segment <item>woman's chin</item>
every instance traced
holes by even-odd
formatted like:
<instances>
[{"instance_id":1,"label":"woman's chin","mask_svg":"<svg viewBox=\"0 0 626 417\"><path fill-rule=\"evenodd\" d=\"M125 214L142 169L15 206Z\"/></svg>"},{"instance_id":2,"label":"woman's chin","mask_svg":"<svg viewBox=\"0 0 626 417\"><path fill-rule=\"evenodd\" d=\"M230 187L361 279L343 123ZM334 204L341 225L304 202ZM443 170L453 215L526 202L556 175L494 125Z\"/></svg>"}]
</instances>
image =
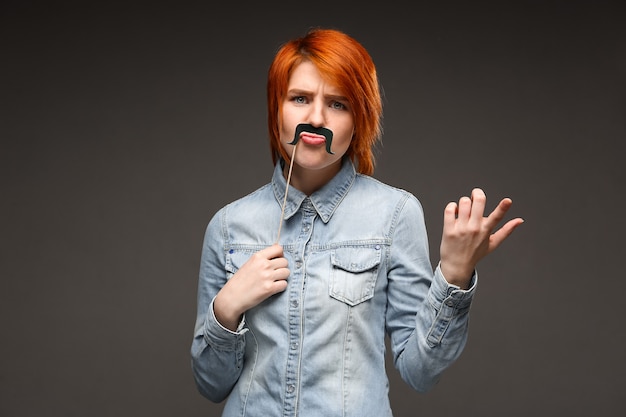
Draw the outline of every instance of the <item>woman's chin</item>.
<instances>
[{"instance_id":1,"label":"woman's chin","mask_svg":"<svg viewBox=\"0 0 626 417\"><path fill-rule=\"evenodd\" d=\"M325 157L313 156L304 158L296 156L294 163L301 169L315 171L319 170L336 169L340 166L340 159L331 158Z\"/></svg>"}]
</instances>

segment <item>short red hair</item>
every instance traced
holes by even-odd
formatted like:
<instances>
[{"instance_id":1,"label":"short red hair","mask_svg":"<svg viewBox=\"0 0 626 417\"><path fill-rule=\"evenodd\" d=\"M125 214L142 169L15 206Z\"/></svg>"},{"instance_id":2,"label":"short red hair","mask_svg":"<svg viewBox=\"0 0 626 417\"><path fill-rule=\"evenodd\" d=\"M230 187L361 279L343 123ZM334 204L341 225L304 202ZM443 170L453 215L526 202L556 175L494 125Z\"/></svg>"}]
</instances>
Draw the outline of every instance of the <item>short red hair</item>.
<instances>
[{"instance_id":1,"label":"short red hair","mask_svg":"<svg viewBox=\"0 0 626 417\"><path fill-rule=\"evenodd\" d=\"M356 40L343 32L333 29L322 29L316 28L308 31L305 36L291 40L280 47L268 71L267 91L269 136L272 159L275 165L280 158L290 161L290 157L281 145L280 140L279 127L282 104L287 92L288 84L293 69L304 61L312 62L325 79L339 88L348 100L352 111L355 125L354 135L346 154L352 159L358 172L369 175L374 172L374 162L373 147L380 140L382 132L382 100L375 66L367 50Z\"/></svg>"}]
</instances>

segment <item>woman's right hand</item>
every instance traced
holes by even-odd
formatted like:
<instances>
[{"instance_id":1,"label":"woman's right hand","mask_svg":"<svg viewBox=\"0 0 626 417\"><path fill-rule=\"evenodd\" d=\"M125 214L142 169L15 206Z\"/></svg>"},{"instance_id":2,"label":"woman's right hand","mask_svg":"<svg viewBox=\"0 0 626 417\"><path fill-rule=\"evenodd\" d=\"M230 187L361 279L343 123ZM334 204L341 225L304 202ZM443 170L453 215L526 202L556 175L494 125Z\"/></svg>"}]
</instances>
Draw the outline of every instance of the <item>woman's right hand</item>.
<instances>
[{"instance_id":1,"label":"woman's right hand","mask_svg":"<svg viewBox=\"0 0 626 417\"><path fill-rule=\"evenodd\" d=\"M287 286L287 279L290 274L287 260L283 255L283 249L281 245L275 244L253 254L247 262L231 277L218 293L214 302L214 310L215 316L219 323L226 328L235 331L241 320L242 315L249 309L257 305L274 294L284 291Z\"/></svg>"}]
</instances>

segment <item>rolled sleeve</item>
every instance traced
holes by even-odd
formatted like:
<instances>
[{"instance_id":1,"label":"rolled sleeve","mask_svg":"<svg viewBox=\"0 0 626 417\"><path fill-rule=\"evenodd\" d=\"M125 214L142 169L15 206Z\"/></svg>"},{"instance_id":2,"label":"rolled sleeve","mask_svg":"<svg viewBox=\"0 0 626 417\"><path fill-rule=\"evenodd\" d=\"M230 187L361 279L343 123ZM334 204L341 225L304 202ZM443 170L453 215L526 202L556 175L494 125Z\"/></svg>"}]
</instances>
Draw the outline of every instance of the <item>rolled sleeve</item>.
<instances>
[{"instance_id":1,"label":"rolled sleeve","mask_svg":"<svg viewBox=\"0 0 626 417\"><path fill-rule=\"evenodd\" d=\"M427 344L432 347L445 343L445 337L450 334L457 335L465 335L466 330L459 332L460 329L467 327L467 320L458 321L468 313L476 290L478 278L475 270L471 279L470 288L466 290L462 290L458 286L448 283L442 273L438 264L433 277L433 281L428 294L428 301L436 312L435 318L427 335ZM450 332L452 327L454 327L454 331Z\"/></svg>"},{"instance_id":2,"label":"rolled sleeve","mask_svg":"<svg viewBox=\"0 0 626 417\"><path fill-rule=\"evenodd\" d=\"M220 324L215 315L214 308L214 304L215 298L213 298L210 305L207 319L204 326L204 337L207 344L216 348L223 350L237 349L238 345L241 343L241 339L248 330L245 326L245 314L243 317L235 331L230 330Z\"/></svg>"}]
</instances>

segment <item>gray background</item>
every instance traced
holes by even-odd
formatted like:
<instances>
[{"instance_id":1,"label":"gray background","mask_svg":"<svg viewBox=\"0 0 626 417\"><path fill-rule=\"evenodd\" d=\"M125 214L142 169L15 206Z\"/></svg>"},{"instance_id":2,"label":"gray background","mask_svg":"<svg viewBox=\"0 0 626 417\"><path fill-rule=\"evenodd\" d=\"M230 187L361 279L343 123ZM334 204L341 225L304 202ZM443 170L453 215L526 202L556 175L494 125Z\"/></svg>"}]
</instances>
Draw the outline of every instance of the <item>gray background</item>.
<instances>
[{"instance_id":1,"label":"gray background","mask_svg":"<svg viewBox=\"0 0 626 417\"><path fill-rule=\"evenodd\" d=\"M363 2L241 3L219 6L215 3L78 3L7 1L0 12L1 71L0 356L0 416L217 416L221 408L200 397L193 384L188 357L195 315L195 291L202 236L208 220L219 207L268 181L272 170L266 138L265 74L278 44L316 25L342 28L366 45L376 62L385 95L384 142L378 151L377 178L413 192L424 204L433 259L436 263L444 205L479 185L486 191L490 208L505 195L515 200L510 214L527 220L501 248L478 266L482 278L472 311L470 339L464 354L429 394L413 393L390 367L391 396L396 416L590 416L622 416L625 383L623 283L626 47L624 3L595 1L431 2L402 6L386 1L367 6Z\"/></svg>"}]
</instances>

